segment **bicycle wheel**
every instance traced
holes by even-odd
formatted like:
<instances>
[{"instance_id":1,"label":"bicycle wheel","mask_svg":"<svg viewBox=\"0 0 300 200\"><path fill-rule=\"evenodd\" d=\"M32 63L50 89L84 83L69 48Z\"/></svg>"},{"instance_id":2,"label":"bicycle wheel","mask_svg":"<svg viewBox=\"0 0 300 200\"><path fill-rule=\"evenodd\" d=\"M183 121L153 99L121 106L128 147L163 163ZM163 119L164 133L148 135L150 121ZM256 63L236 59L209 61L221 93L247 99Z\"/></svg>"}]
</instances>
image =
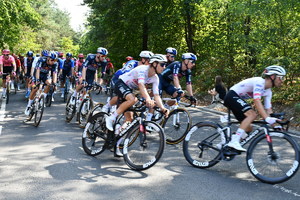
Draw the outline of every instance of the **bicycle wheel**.
<instances>
[{"instance_id":1,"label":"bicycle wheel","mask_svg":"<svg viewBox=\"0 0 300 200\"><path fill-rule=\"evenodd\" d=\"M165 142L165 137L161 126L154 122L149 121L145 121L143 126L152 126L152 132L146 132L140 131L140 124L136 123L133 127L129 129L125 139L123 148L124 160L127 165L131 168L135 170L144 170L149 168L153 166L158 162L161 157L163 153Z\"/></svg>"},{"instance_id":2,"label":"bicycle wheel","mask_svg":"<svg viewBox=\"0 0 300 200\"><path fill-rule=\"evenodd\" d=\"M70 103L72 95L71 97L71 94L68 98L68 100L66 106L66 121L69 122L72 120L75 115L76 111L76 103L77 99L75 99L75 103L74 105Z\"/></svg>"},{"instance_id":3,"label":"bicycle wheel","mask_svg":"<svg viewBox=\"0 0 300 200\"><path fill-rule=\"evenodd\" d=\"M246 158L248 167L253 176L259 180L263 182L273 184L280 183L286 181L295 175L299 167L299 159L300 161L299 152L299 147L297 143L292 137L285 133L274 131L269 132L272 142L273 152L270 151L269 143L267 141L265 134L259 135L250 145L248 149Z\"/></svg>"},{"instance_id":4,"label":"bicycle wheel","mask_svg":"<svg viewBox=\"0 0 300 200\"><path fill-rule=\"evenodd\" d=\"M87 98L83 100L79 108L78 115L78 122L80 127L83 128L84 128L87 122L88 116L88 115L90 111L93 107L93 101L89 98Z\"/></svg>"},{"instance_id":5,"label":"bicycle wheel","mask_svg":"<svg viewBox=\"0 0 300 200\"><path fill-rule=\"evenodd\" d=\"M65 83L64 96L64 100L63 98L64 102L67 102L69 91L69 89L70 85L69 87L70 83L68 78L67 78Z\"/></svg>"},{"instance_id":6,"label":"bicycle wheel","mask_svg":"<svg viewBox=\"0 0 300 200\"><path fill-rule=\"evenodd\" d=\"M85 128L82 135L82 146L84 150L88 155L95 156L101 154L105 149L105 145L108 138L108 133L109 135L107 128L106 129L105 117L108 116L106 112L100 112L95 115L90 119Z\"/></svg>"},{"instance_id":7,"label":"bicycle wheel","mask_svg":"<svg viewBox=\"0 0 300 200\"><path fill-rule=\"evenodd\" d=\"M35 104L35 111L34 126L37 126L35 127L39 126L39 125L41 121L44 109L44 97L42 94L38 99L38 100Z\"/></svg>"},{"instance_id":8,"label":"bicycle wheel","mask_svg":"<svg viewBox=\"0 0 300 200\"><path fill-rule=\"evenodd\" d=\"M103 104L102 103L98 103L98 105L97 103L89 113L87 119L87 121L89 121L91 117L95 115L97 113L102 111Z\"/></svg>"},{"instance_id":9,"label":"bicycle wheel","mask_svg":"<svg viewBox=\"0 0 300 200\"><path fill-rule=\"evenodd\" d=\"M9 84L10 86L9 82L7 85L6 92L6 104L10 103L9 102L10 94L10 88Z\"/></svg>"},{"instance_id":10,"label":"bicycle wheel","mask_svg":"<svg viewBox=\"0 0 300 200\"><path fill-rule=\"evenodd\" d=\"M183 145L183 152L186 160L193 166L199 168L208 168L213 166L219 162L221 158L221 150L218 149L217 146L221 141L221 137L219 131L221 131L221 127L214 123L206 122L200 122L193 126L187 134L184 140Z\"/></svg>"},{"instance_id":11,"label":"bicycle wheel","mask_svg":"<svg viewBox=\"0 0 300 200\"><path fill-rule=\"evenodd\" d=\"M164 128L164 132L166 137L166 140L167 144L177 144L181 142L182 141L189 130L192 124L191 116L190 115L188 111L182 108L178 108L176 109L171 111L167 119L164 120L162 127Z\"/></svg>"}]
</instances>

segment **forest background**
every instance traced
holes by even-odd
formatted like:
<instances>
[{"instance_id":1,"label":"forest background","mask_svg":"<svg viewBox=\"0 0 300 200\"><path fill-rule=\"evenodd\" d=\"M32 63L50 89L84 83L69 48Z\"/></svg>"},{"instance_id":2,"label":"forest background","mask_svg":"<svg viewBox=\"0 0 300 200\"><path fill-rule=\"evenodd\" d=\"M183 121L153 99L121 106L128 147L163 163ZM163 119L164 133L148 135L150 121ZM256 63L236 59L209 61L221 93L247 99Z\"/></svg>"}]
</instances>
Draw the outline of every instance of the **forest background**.
<instances>
[{"instance_id":1,"label":"forest background","mask_svg":"<svg viewBox=\"0 0 300 200\"><path fill-rule=\"evenodd\" d=\"M121 68L126 56L130 55L137 59L141 50L148 50L158 53L165 53L165 49L170 46L176 48L179 53L176 60L181 60L181 53L192 52L198 56L196 67L193 71L193 86L198 98L207 95L207 90L213 88L215 75L222 75L225 84L229 87L243 79L255 76L260 76L265 67L274 64L283 66L289 71L283 88L274 89L273 102L277 105L284 105L296 118L296 124L300 125L300 6L300 0L162 0L84 0L84 4L88 5L90 11L84 30L74 31L70 25L70 17L68 12L59 9L54 0L0 0L0 49L8 48L17 54L25 54L28 50L32 50L36 53L44 49L73 53L75 56L79 53L94 53L98 46L108 48L109 56L116 67Z\"/></svg>"}]
</instances>

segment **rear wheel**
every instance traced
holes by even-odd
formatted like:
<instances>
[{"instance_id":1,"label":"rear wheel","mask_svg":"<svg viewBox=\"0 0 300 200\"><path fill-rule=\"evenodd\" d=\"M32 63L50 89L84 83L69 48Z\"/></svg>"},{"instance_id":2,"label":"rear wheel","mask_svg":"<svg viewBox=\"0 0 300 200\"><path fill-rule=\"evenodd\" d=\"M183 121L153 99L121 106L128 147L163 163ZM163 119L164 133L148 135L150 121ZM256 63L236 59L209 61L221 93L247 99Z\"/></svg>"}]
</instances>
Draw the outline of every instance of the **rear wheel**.
<instances>
[{"instance_id":1,"label":"rear wheel","mask_svg":"<svg viewBox=\"0 0 300 200\"><path fill-rule=\"evenodd\" d=\"M187 134L184 140L183 145L183 152L186 159L192 166L199 168L205 168L212 167L220 161L222 156L221 151L217 146L221 143L221 139L220 132L222 131L220 127L216 124L207 122L200 122L193 126Z\"/></svg>"},{"instance_id":2,"label":"rear wheel","mask_svg":"<svg viewBox=\"0 0 300 200\"><path fill-rule=\"evenodd\" d=\"M40 123L43 115L44 109L44 97L45 96L41 95L38 100L35 104L35 115L34 126L37 126L35 127L39 126Z\"/></svg>"},{"instance_id":3,"label":"rear wheel","mask_svg":"<svg viewBox=\"0 0 300 200\"><path fill-rule=\"evenodd\" d=\"M126 136L124 143L123 149L124 159L127 165L131 168L135 170L144 170L149 168L153 166L158 162L161 157L163 153L165 142L165 137L161 126L154 122L149 121L145 121L143 129L145 130L145 127L148 126L152 127L151 132L141 130L141 127L139 123L137 123L131 128Z\"/></svg>"},{"instance_id":4,"label":"rear wheel","mask_svg":"<svg viewBox=\"0 0 300 200\"><path fill-rule=\"evenodd\" d=\"M101 154L105 149L105 145L108 138L109 133L106 127L105 118L108 116L107 113L101 112L99 113L98 113L92 117L91 118L85 127L84 131L82 135L82 146L84 150L88 155L95 156Z\"/></svg>"},{"instance_id":5,"label":"rear wheel","mask_svg":"<svg viewBox=\"0 0 300 200\"><path fill-rule=\"evenodd\" d=\"M275 131L273 133L272 130L269 134L271 138L273 151L274 152L270 151L270 147L265 134L262 134L255 139L250 145L248 149L246 158L248 167L253 176L259 180L266 183L274 184L281 183L288 180L295 175L299 167L300 156L299 153L299 147L297 143L293 138L288 135L284 133Z\"/></svg>"}]
</instances>

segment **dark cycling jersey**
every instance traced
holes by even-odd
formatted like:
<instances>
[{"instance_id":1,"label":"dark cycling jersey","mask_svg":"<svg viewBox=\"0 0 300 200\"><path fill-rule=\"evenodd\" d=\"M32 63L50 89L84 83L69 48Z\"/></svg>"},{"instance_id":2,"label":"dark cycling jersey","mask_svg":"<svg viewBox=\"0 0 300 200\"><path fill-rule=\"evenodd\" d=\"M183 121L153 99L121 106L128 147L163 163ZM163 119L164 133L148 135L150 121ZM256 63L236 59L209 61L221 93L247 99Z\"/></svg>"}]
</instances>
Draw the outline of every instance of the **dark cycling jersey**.
<instances>
[{"instance_id":1,"label":"dark cycling jersey","mask_svg":"<svg viewBox=\"0 0 300 200\"><path fill-rule=\"evenodd\" d=\"M62 63L61 69L63 69L65 71L70 71L73 67L74 69L74 63L75 65L74 60L65 60L67 59L63 60L63 65Z\"/></svg>"},{"instance_id":2,"label":"dark cycling jersey","mask_svg":"<svg viewBox=\"0 0 300 200\"><path fill-rule=\"evenodd\" d=\"M161 77L169 83L173 81L173 76L178 76L179 79L184 76L186 77L186 82L187 84L191 84L191 71L190 69L183 71L182 68L182 62L176 61L167 66L167 68L161 73Z\"/></svg>"},{"instance_id":3,"label":"dark cycling jersey","mask_svg":"<svg viewBox=\"0 0 300 200\"><path fill-rule=\"evenodd\" d=\"M89 69L87 70L95 71L99 69L100 68L101 68L101 72L105 71L105 70L107 63L108 62L96 62L96 56L95 54L92 54L88 55L88 56L83 64L83 67Z\"/></svg>"},{"instance_id":4,"label":"dark cycling jersey","mask_svg":"<svg viewBox=\"0 0 300 200\"><path fill-rule=\"evenodd\" d=\"M41 70L39 71L42 73L49 73L51 70L51 72L55 72L56 74L58 67L58 63L56 62L52 65L48 65L47 62L47 57L41 57L38 61L36 67L36 68Z\"/></svg>"}]
</instances>

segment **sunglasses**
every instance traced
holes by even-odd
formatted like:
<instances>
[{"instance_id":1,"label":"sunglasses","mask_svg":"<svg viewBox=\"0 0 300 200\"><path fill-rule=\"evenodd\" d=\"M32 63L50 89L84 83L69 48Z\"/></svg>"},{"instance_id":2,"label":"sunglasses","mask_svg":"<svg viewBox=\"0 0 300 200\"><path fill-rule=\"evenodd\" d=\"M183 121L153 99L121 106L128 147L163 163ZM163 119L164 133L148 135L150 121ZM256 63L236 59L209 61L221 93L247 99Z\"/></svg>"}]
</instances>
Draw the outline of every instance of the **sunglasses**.
<instances>
[{"instance_id":1,"label":"sunglasses","mask_svg":"<svg viewBox=\"0 0 300 200\"><path fill-rule=\"evenodd\" d=\"M9 56L9 54L3 54L3 56Z\"/></svg>"},{"instance_id":2,"label":"sunglasses","mask_svg":"<svg viewBox=\"0 0 300 200\"><path fill-rule=\"evenodd\" d=\"M175 56L173 55L168 55L168 57L175 58Z\"/></svg>"},{"instance_id":3,"label":"sunglasses","mask_svg":"<svg viewBox=\"0 0 300 200\"><path fill-rule=\"evenodd\" d=\"M161 68L162 67L165 67L166 65L166 63L160 63Z\"/></svg>"},{"instance_id":4,"label":"sunglasses","mask_svg":"<svg viewBox=\"0 0 300 200\"><path fill-rule=\"evenodd\" d=\"M285 80L285 76L279 75L276 76L282 81L284 81Z\"/></svg>"},{"instance_id":5,"label":"sunglasses","mask_svg":"<svg viewBox=\"0 0 300 200\"><path fill-rule=\"evenodd\" d=\"M99 57L101 57L105 58L106 56L107 55L102 55Z\"/></svg>"},{"instance_id":6,"label":"sunglasses","mask_svg":"<svg viewBox=\"0 0 300 200\"><path fill-rule=\"evenodd\" d=\"M189 60L190 63L195 64L195 60Z\"/></svg>"}]
</instances>

